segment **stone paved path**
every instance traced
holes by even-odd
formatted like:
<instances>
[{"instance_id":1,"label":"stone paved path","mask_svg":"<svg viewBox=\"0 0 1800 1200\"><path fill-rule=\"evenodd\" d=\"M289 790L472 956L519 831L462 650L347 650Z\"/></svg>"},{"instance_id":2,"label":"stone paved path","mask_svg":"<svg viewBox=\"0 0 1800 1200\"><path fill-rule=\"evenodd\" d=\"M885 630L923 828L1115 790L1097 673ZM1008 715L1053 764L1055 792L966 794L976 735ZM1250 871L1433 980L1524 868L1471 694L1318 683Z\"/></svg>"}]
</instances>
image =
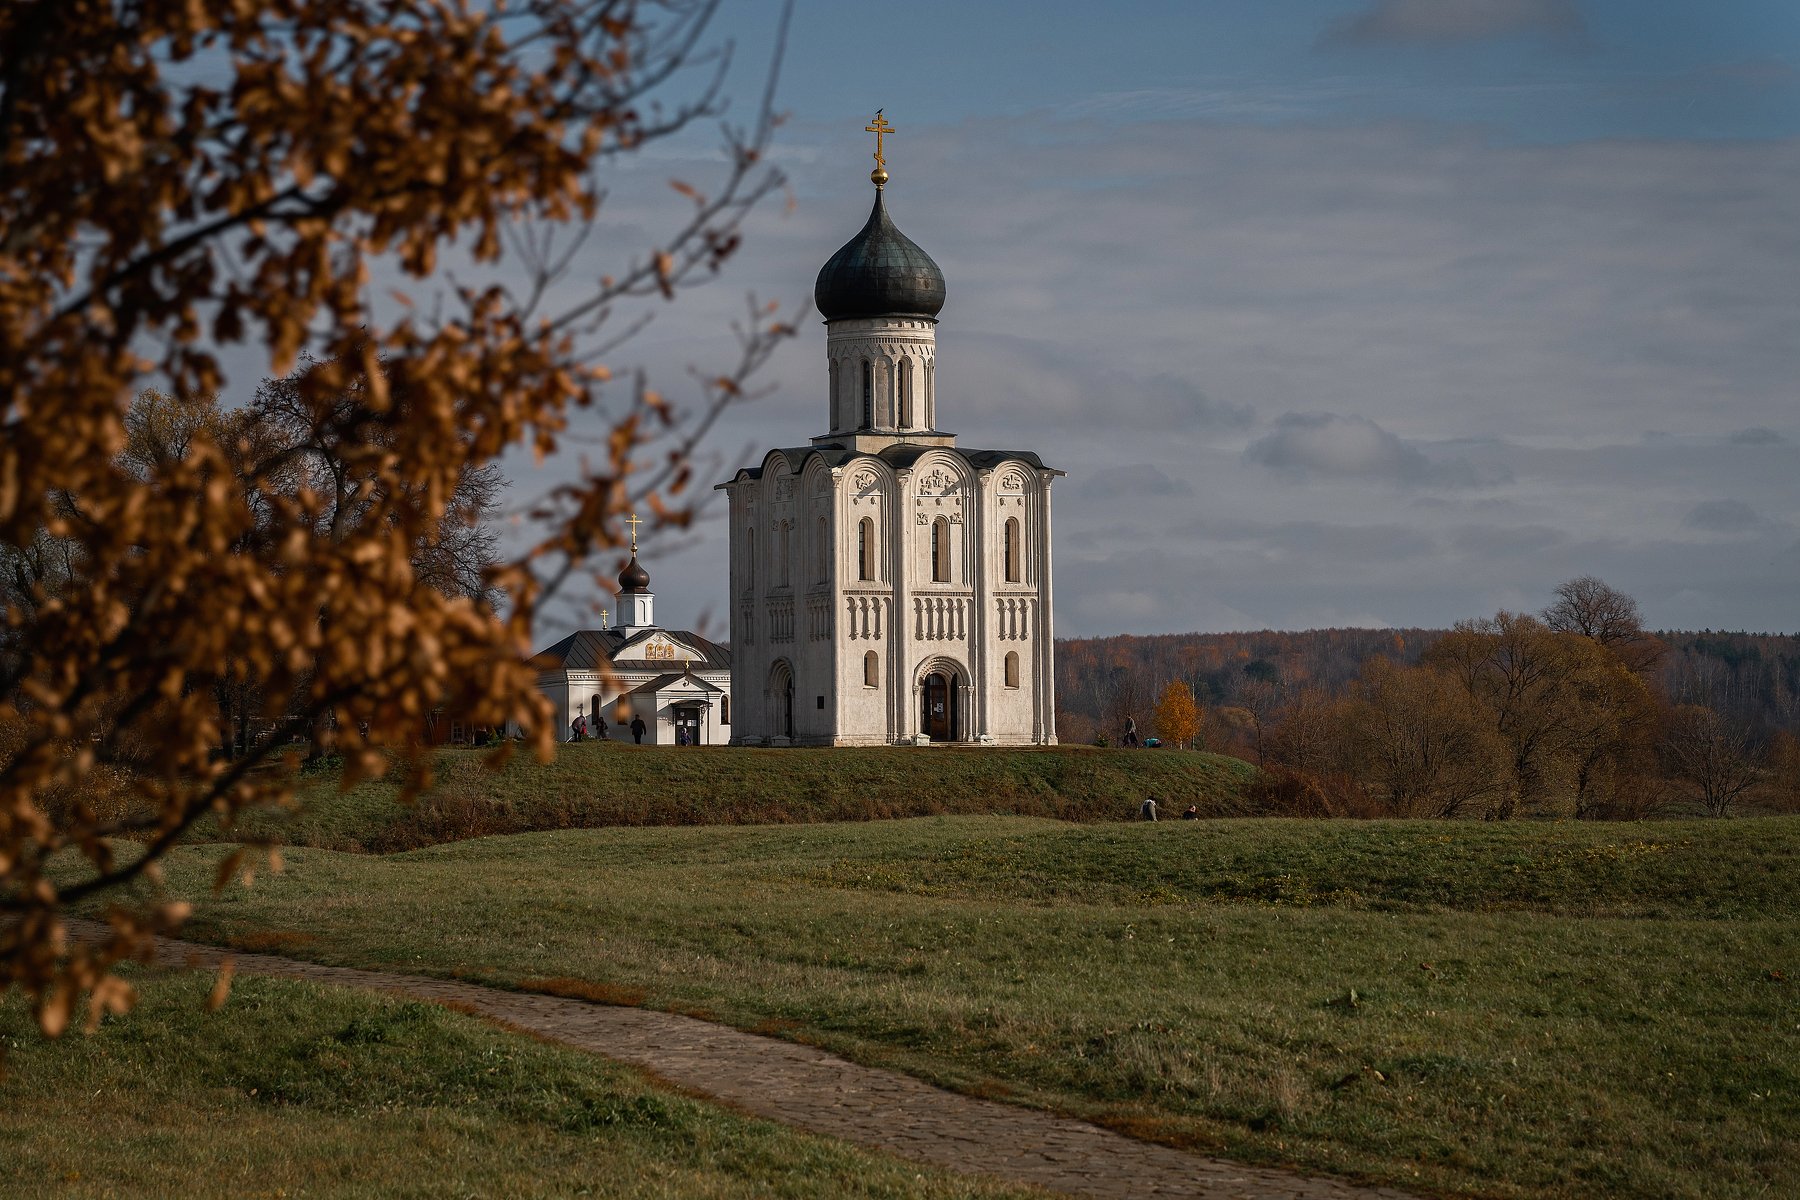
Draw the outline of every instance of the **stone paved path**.
<instances>
[{"instance_id":1,"label":"stone paved path","mask_svg":"<svg viewBox=\"0 0 1800 1200\"><path fill-rule=\"evenodd\" d=\"M525 1031L649 1070L666 1081L765 1118L913 1160L1086 1198L1190 1197L1205 1200L1416 1200L1407 1193L1227 1162L1135 1140L1085 1122L945 1091L899 1073L863 1067L821 1050L674 1014L394 973L329 966L166 939L158 946L161 965L207 967L231 957L237 971L382 991L471 1011ZM70 921L76 936L97 936L103 927L94 922Z\"/></svg>"}]
</instances>

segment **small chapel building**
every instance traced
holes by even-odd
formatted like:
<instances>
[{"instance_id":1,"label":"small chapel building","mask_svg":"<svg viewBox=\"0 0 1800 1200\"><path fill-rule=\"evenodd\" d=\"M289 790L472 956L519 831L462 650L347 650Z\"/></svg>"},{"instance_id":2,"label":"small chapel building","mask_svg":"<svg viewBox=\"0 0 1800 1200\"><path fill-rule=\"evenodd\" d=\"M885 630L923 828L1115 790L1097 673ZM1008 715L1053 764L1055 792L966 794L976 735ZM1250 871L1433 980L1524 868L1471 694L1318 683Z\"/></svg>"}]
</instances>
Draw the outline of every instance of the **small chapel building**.
<instances>
[{"instance_id":1,"label":"small chapel building","mask_svg":"<svg viewBox=\"0 0 1800 1200\"><path fill-rule=\"evenodd\" d=\"M731 738L731 651L690 631L664 629L656 625L648 572L639 564L634 537L631 560L619 574L618 618L602 629L578 630L533 657L540 688L557 714L556 740L571 741L575 721L585 717L590 738L605 722L610 739L632 741L631 721L638 716L645 722L644 744L705 746L726 744Z\"/></svg>"},{"instance_id":2,"label":"small chapel building","mask_svg":"<svg viewBox=\"0 0 1800 1200\"><path fill-rule=\"evenodd\" d=\"M878 114L874 204L865 226L820 269L813 294L826 328L828 431L795 448L776 449L720 486L728 495L734 744L823 745L973 743L1015 746L1056 743L1053 666L1051 483L1058 474L1030 451L966 449L940 427L935 380L935 330L946 296L944 276L931 257L896 228L885 207L882 135L893 131Z\"/></svg>"}]
</instances>

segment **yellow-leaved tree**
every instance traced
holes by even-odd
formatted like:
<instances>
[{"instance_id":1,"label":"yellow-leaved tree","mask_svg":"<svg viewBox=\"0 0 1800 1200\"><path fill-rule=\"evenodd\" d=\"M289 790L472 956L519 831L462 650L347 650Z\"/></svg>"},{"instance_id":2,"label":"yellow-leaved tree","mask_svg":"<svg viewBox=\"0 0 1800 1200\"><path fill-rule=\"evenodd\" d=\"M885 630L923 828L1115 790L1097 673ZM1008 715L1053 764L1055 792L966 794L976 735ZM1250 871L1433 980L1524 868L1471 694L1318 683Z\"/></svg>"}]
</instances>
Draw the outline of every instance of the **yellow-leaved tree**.
<instances>
[{"instance_id":1,"label":"yellow-leaved tree","mask_svg":"<svg viewBox=\"0 0 1800 1200\"><path fill-rule=\"evenodd\" d=\"M1191 689L1185 682L1176 681L1168 684L1160 695L1153 713L1154 726L1158 737L1165 742L1181 748L1190 748L1200 733L1202 725L1202 714Z\"/></svg>"},{"instance_id":2,"label":"yellow-leaved tree","mask_svg":"<svg viewBox=\"0 0 1800 1200\"><path fill-rule=\"evenodd\" d=\"M719 110L724 47L708 48L709 0L536 0L511 6L444 0L19 0L0 6L0 991L21 986L50 1034L65 1028L84 994L93 1020L132 998L110 967L180 921L184 908L133 888L200 817L283 800L294 765L283 731L301 722L343 756L347 784L404 760L411 788L430 778L418 741L428 712L447 705L492 726L520 722L541 756L552 744L527 658L532 617L564 580L601 568L631 506L678 526L691 516L690 459L696 440L790 327L752 301L734 361L699 379L682 405L604 362L649 307L715 271L737 246L742 215L780 182L764 161L773 122L768 95L744 127L724 127L724 167L705 189L675 180L665 229L610 244L600 222L610 164ZM451 585L422 552L463 526L468 482L513 447L548 454L578 431L588 452L578 475L528 508L538 530L523 550ZM210 399L227 387L222 351L283 382L276 422L251 425ZM69 940L64 909L107 895L104 939ZM267 727L235 721L227 696L254 697Z\"/></svg>"}]
</instances>

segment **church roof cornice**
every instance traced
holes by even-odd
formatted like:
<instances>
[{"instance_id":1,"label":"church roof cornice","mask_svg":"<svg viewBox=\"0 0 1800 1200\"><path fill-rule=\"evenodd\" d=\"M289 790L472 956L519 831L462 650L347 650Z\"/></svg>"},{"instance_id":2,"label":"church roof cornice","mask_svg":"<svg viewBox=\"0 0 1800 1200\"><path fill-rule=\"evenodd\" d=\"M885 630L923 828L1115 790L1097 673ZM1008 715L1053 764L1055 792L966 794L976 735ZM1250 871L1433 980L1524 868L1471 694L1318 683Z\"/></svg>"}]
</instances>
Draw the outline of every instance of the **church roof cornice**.
<instances>
[{"instance_id":1,"label":"church roof cornice","mask_svg":"<svg viewBox=\"0 0 1800 1200\"><path fill-rule=\"evenodd\" d=\"M722 689L704 679L686 672L666 672L630 690L634 694L651 694L665 691L683 683L689 685L692 690L703 693L722 694Z\"/></svg>"},{"instance_id":2,"label":"church roof cornice","mask_svg":"<svg viewBox=\"0 0 1800 1200\"><path fill-rule=\"evenodd\" d=\"M1060 476L1067 473L1046 465L1036 452L1019 450L989 450L939 446L925 446L903 443L887 447L877 453L857 452L835 444L772 450L758 467L741 468L732 479L715 486L722 489L742 480L761 479L776 456L781 456L790 474L800 475L809 457L817 455L830 468L839 468L860 460L878 460L898 471L910 470L921 458L931 454L946 454L960 457L977 471L990 471L1008 462L1021 464L1033 470Z\"/></svg>"}]
</instances>

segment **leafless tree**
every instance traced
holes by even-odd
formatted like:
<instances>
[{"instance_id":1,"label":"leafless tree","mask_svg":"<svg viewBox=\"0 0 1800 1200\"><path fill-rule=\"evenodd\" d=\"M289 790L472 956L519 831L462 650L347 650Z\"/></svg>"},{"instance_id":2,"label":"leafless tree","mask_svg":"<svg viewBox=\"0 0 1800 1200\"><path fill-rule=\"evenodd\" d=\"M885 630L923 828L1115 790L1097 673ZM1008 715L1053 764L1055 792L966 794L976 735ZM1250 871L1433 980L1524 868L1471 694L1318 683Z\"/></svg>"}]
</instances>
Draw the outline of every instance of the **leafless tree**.
<instances>
[{"instance_id":1,"label":"leafless tree","mask_svg":"<svg viewBox=\"0 0 1800 1200\"><path fill-rule=\"evenodd\" d=\"M1588 575L1566 581L1556 589L1557 599L1540 614L1546 625L1555 632L1580 634L1607 648L1634 670L1645 670L1661 658L1662 647L1644 628L1638 603L1632 597L1608 585L1598 578Z\"/></svg>"},{"instance_id":2,"label":"leafless tree","mask_svg":"<svg viewBox=\"0 0 1800 1200\"><path fill-rule=\"evenodd\" d=\"M1680 705L1671 710L1667 717L1662 744L1668 774L1691 785L1708 815L1718 817L1727 815L1734 804L1756 781L1755 757L1747 733L1726 723L1715 711L1698 705Z\"/></svg>"}]
</instances>

